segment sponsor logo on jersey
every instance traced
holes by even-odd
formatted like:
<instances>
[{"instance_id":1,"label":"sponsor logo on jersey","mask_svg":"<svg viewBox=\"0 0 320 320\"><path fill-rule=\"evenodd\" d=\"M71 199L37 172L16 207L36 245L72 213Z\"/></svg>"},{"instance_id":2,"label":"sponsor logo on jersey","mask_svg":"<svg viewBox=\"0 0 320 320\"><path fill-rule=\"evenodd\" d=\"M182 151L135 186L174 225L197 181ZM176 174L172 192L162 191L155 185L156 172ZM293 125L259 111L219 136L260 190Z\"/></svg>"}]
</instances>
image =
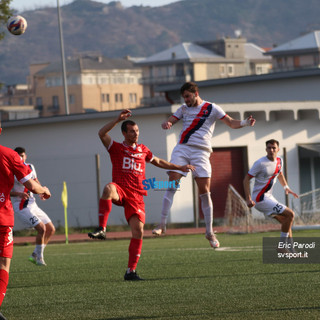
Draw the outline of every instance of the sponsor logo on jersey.
<instances>
[{"instance_id":1,"label":"sponsor logo on jersey","mask_svg":"<svg viewBox=\"0 0 320 320\"><path fill-rule=\"evenodd\" d=\"M123 157L123 160L122 169L131 170L133 170L139 172L143 172L141 166L143 164L135 162L134 159L126 157Z\"/></svg>"},{"instance_id":2,"label":"sponsor logo on jersey","mask_svg":"<svg viewBox=\"0 0 320 320\"><path fill-rule=\"evenodd\" d=\"M143 153L133 153L128 150L124 150L124 152L128 154L129 156L137 158L141 158L143 157Z\"/></svg>"}]
</instances>

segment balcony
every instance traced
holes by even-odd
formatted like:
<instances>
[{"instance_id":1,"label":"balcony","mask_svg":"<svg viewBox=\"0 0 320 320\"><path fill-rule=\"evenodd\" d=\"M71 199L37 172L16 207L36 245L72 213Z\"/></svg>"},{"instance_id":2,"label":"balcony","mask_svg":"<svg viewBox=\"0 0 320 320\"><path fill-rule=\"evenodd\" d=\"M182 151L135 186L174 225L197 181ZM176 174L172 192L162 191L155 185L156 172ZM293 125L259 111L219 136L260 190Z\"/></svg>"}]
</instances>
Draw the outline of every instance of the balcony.
<instances>
[{"instance_id":1,"label":"balcony","mask_svg":"<svg viewBox=\"0 0 320 320\"><path fill-rule=\"evenodd\" d=\"M191 81L191 76L189 75L184 75L180 76L173 76L153 77L144 77L140 79L140 84L145 85L153 85L164 84L183 83L189 81Z\"/></svg>"},{"instance_id":2,"label":"balcony","mask_svg":"<svg viewBox=\"0 0 320 320\"><path fill-rule=\"evenodd\" d=\"M52 106L48 106L47 109L48 112L57 113L58 113L60 109L60 105L50 105Z\"/></svg>"},{"instance_id":3,"label":"balcony","mask_svg":"<svg viewBox=\"0 0 320 320\"><path fill-rule=\"evenodd\" d=\"M310 64L311 65L297 66L273 66L271 70L268 72L272 73L281 72L293 71L302 70L313 69L320 68L320 65Z\"/></svg>"}]
</instances>

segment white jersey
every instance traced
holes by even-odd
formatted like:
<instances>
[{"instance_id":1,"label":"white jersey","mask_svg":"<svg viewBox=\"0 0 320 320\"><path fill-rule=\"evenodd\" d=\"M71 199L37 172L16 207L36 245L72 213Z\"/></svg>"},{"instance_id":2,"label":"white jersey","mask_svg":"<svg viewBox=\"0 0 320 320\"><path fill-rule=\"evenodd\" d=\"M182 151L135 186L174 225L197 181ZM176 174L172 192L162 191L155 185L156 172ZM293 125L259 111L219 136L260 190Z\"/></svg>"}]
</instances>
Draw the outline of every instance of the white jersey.
<instances>
[{"instance_id":1,"label":"white jersey","mask_svg":"<svg viewBox=\"0 0 320 320\"><path fill-rule=\"evenodd\" d=\"M183 128L180 134L179 139L179 143L182 144L191 145L204 148L211 152L211 139L214 131L215 125L215 121L219 119L223 119L226 115L222 108L216 104L205 101L204 100L202 104L196 107L189 107L185 104L178 108L178 110L172 115L178 119L183 119Z\"/></svg>"},{"instance_id":2,"label":"white jersey","mask_svg":"<svg viewBox=\"0 0 320 320\"><path fill-rule=\"evenodd\" d=\"M14 185L12 190L11 191L15 192L19 192L21 193L26 192L29 194L29 198L25 200L20 197L11 197L12 204L13 204L15 208L19 208L21 210L31 204L35 202L35 198L34 194L27 189L23 184L18 181L16 177L14 177ZM31 179L36 179L37 177L36 171L33 165L29 163L26 163L30 168L32 170Z\"/></svg>"},{"instance_id":3,"label":"white jersey","mask_svg":"<svg viewBox=\"0 0 320 320\"><path fill-rule=\"evenodd\" d=\"M252 198L255 202L259 202L264 200L264 196L270 196L272 193L273 187L275 184L278 176L281 171L282 173L283 162L281 158L277 157L275 161L272 161L267 158L267 156L264 156L256 161L251 168L248 173L250 176L255 178L254 187L252 193Z\"/></svg>"}]
</instances>

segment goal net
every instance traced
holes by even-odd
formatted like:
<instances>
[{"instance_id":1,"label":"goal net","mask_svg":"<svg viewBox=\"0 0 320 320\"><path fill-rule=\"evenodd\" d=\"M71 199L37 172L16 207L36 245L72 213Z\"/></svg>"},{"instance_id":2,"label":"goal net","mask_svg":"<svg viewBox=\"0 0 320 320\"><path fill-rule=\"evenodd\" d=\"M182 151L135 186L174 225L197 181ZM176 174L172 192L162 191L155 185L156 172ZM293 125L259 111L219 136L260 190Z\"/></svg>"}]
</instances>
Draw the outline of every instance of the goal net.
<instances>
[{"instance_id":1,"label":"goal net","mask_svg":"<svg viewBox=\"0 0 320 320\"><path fill-rule=\"evenodd\" d=\"M320 228L320 188L299 195L299 198L292 200L292 208L295 214L294 228L299 229L305 229Z\"/></svg>"},{"instance_id":2,"label":"goal net","mask_svg":"<svg viewBox=\"0 0 320 320\"><path fill-rule=\"evenodd\" d=\"M243 233L258 232L274 230L280 230L280 224L275 219L269 218L266 219L262 213L257 212L257 210L252 210L248 208L246 202L243 198L232 185L228 185L228 190L226 203L225 210L225 224L228 228L228 232L233 233Z\"/></svg>"}]
</instances>

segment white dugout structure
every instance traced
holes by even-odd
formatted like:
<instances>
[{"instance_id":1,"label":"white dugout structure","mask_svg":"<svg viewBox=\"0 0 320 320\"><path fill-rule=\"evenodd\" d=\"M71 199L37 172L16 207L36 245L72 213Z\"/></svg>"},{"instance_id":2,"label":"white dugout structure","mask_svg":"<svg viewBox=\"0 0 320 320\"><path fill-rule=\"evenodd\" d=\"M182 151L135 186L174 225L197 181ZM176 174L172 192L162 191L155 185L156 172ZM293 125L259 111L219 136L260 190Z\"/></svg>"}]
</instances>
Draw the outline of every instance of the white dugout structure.
<instances>
[{"instance_id":1,"label":"white dugout structure","mask_svg":"<svg viewBox=\"0 0 320 320\"><path fill-rule=\"evenodd\" d=\"M257 119L256 127L233 130L218 122L212 140L212 147L247 147L248 159L248 167L252 166L253 162L265 154L265 141L272 138L280 140L281 155L284 147L286 151L286 165L287 177L290 187L299 194L320 187L320 71L317 69L312 72L299 73L295 72L247 77L219 80L206 81L199 83L200 95L203 99L217 103L234 118L242 119L251 114ZM3 131L0 137L0 144L12 148L19 146L25 147L29 162L35 165L40 182L49 187L53 197L47 201L37 201L40 207L47 212L56 226L64 225L64 211L61 200L63 181L66 181L68 190L68 227L81 227L96 226L98 222L98 199L105 184L111 181L112 177L111 163L109 157L98 136L98 130L106 123L118 115L119 111L82 114L6 122L2 123ZM161 125L180 105L135 109L131 118L140 126L140 143L147 145L156 156L168 160L177 141L181 126L179 122L169 131L162 130ZM180 191L176 193L170 217L170 223L185 223L194 222L198 205L194 195L194 188L190 174L182 181ZM164 190L149 190L149 195L145 198L146 208L146 222L151 224L159 222ZM159 181L167 181L166 171L147 163L146 178L155 178ZM108 225L126 224L122 207L113 206ZM117 141L123 141L119 124L109 134ZM275 190L278 200L285 203L285 195L280 184L276 184ZM179 95L179 86L161 88L173 95ZM22 229L17 218L15 230Z\"/></svg>"}]
</instances>

